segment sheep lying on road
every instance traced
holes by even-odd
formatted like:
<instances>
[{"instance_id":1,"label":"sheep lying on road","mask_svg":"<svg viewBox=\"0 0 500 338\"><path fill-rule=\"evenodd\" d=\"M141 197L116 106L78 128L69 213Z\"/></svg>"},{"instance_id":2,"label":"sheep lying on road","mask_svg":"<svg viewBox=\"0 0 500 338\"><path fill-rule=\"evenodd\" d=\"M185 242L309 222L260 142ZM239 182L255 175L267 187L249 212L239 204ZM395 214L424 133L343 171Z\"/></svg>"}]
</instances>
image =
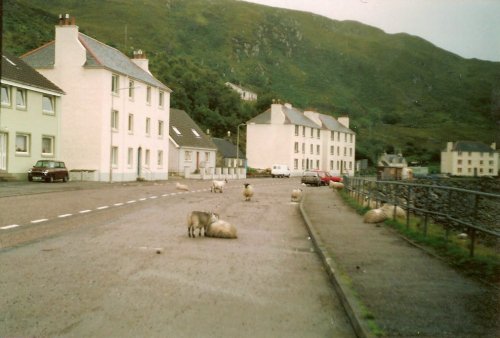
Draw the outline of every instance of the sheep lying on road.
<instances>
[{"instance_id":1,"label":"sheep lying on road","mask_svg":"<svg viewBox=\"0 0 500 338\"><path fill-rule=\"evenodd\" d=\"M177 182L176 185L176 189L185 191L189 191L189 189L187 185L181 184Z\"/></svg>"},{"instance_id":2,"label":"sheep lying on road","mask_svg":"<svg viewBox=\"0 0 500 338\"><path fill-rule=\"evenodd\" d=\"M394 205L390 204L384 204L381 208L383 212L388 216L386 217L393 219L394 213ZM404 218L406 217L406 213L405 210L398 206L396 208L396 218Z\"/></svg>"},{"instance_id":3,"label":"sheep lying on road","mask_svg":"<svg viewBox=\"0 0 500 338\"><path fill-rule=\"evenodd\" d=\"M380 209L372 209L365 213L364 218L364 222L367 223L379 223L383 222L388 218L386 214L383 210L379 208Z\"/></svg>"},{"instance_id":4,"label":"sheep lying on road","mask_svg":"<svg viewBox=\"0 0 500 338\"><path fill-rule=\"evenodd\" d=\"M254 191L253 192L253 187L248 183L244 183L245 188L243 190L243 196L245 197L245 201L250 201L253 195Z\"/></svg>"},{"instance_id":5,"label":"sheep lying on road","mask_svg":"<svg viewBox=\"0 0 500 338\"><path fill-rule=\"evenodd\" d=\"M219 218L218 214L211 212L196 211L192 211L188 216L187 220L188 232L188 237L196 237L194 231L199 228L199 236L201 236L201 230L204 230L205 237L207 233L207 227L214 222L216 222Z\"/></svg>"},{"instance_id":6,"label":"sheep lying on road","mask_svg":"<svg viewBox=\"0 0 500 338\"><path fill-rule=\"evenodd\" d=\"M301 200L302 196L302 189L293 189L291 195L291 201L294 202L299 202Z\"/></svg>"},{"instance_id":7,"label":"sheep lying on road","mask_svg":"<svg viewBox=\"0 0 500 338\"><path fill-rule=\"evenodd\" d=\"M212 183L211 192L217 193L215 192L219 191L221 193L223 192L223 188L227 182L227 179L226 179L222 181L213 180Z\"/></svg>"},{"instance_id":8,"label":"sheep lying on road","mask_svg":"<svg viewBox=\"0 0 500 338\"><path fill-rule=\"evenodd\" d=\"M340 190L344 188L344 184L340 182L331 181L330 180L329 185L332 189L335 189Z\"/></svg>"},{"instance_id":9,"label":"sheep lying on road","mask_svg":"<svg viewBox=\"0 0 500 338\"><path fill-rule=\"evenodd\" d=\"M235 226L223 220L218 220L208 225L205 235L205 236L209 237L224 238L237 238L237 231Z\"/></svg>"}]
</instances>

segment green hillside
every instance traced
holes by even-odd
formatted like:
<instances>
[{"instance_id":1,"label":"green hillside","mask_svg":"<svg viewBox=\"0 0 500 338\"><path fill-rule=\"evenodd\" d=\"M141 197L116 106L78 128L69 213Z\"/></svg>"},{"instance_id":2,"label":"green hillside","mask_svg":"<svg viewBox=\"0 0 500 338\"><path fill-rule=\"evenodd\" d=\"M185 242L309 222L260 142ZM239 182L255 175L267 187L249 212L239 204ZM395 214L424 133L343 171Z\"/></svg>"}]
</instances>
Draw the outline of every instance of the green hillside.
<instances>
[{"instance_id":1,"label":"green hillside","mask_svg":"<svg viewBox=\"0 0 500 338\"><path fill-rule=\"evenodd\" d=\"M412 159L426 160L438 158L439 152L448 140L471 139L490 143L495 140L500 118L500 63L465 59L436 47L422 39L405 34L389 35L378 29L355 22L332 20L312 14L272 8L231 0L107 0L5 0L3 47L20 54L53 39L54 27L59 13L71 13L82 31L131 55L131 50L141 48L148 53L153 72L174 90L172 102L185 109L202 125L220 134L232 124L242 122L250 116L261 112L274 96L301 108L311 108L334 116L350 115L352 129L358 133L358 157L374 158L380 151L398 148ZM240 83L255 90L264 98L256 106L236 105L229 96L210 102L215 95L211 82L218 90L225 81ZM183 64L189 71L190 77L182 75Z\"/></svg>"}]
</instances>

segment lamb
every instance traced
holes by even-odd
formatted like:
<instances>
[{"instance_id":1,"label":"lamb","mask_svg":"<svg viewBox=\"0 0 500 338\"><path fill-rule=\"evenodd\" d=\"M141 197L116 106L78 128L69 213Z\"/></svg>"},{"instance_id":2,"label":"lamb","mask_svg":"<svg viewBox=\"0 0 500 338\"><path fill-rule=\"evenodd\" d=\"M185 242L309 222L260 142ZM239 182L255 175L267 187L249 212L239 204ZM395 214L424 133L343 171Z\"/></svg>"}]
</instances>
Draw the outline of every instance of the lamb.
<instances>
[{"instance_id":1,"label":"lamb","mask_svg":"<svg viewBox=\"0 0 500 338\"><path fill-rule=\"evenodd\" d=\"M176 189L178 190L189 191L189 189L187 185L181 184L177 182L176 185Z\"/></svg>"},{"instance_id":2,"label":"lamb","mask_svg":"<svg viewBox=\"0 0 500 338\"><path fill-rule=\"evenodd\" d=\"M205 235L205 236L209 237L222 238L237 238L237 231L235 226L223 220L218 220L208 225Z\"/></svg>"},{"instance_id":3,"label":"lamb","mask_svg":"<svg viewBox=\"0 0 500 338\"><path fill-rule=\"evenodd\" d=\"M243 194L244 198L245 196L245 201L250 201L253 195L254 191L253 192L253 187L248 183L244 183L245 189L244 187Z\"/></svg>"},{"instance_id":4,"label":"lamb","mask_svg":"<svg viewBox=\"0 0 500 338\"><path fill-rule=\"evenodd\" d=\"M302 196L302 189L298 188L300 189L293 189L291 195L291 201L294 202L299 202L301 200Z\"/></svg>"},{"instance_id":5,"label":"lamb","mask_svg":"<svg viewBox=\"0 0 500 338\"><path fill-rule=\"evenodd\" d=\"M188 232L188 236L195 238L195 230L199 228L199 237L201 237L202 228L203 228L205 237L207 233L207 227L211 224L219 219L219 215L216 213L210 212L196 211L192 211L188 216L187 220Z\"/></svg>"},{"instance_id":6,"label":"lamb","mask_svg":"<svg viewBox=\"0 0 500 338\"><path fill-rule=\"evenodd\" d=\"M223 192L223 188L227 182L227 179L225 179L222 181L213 180L212 183L211 192L217 193L215 192L219 191L221 193Z\"/></svg>"}]
</instances>

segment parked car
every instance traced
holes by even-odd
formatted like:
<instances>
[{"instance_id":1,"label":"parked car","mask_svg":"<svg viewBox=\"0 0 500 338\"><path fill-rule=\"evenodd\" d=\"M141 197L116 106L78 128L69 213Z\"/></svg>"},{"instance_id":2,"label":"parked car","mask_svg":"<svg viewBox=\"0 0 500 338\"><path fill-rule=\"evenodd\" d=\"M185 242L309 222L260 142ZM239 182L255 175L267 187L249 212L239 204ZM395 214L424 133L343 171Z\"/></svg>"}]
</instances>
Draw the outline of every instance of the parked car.
<instances>
[{"instance_id":1,"label":"parked car","mask_svg":"<svg viewBox=\"0 0 500 338\"><path fill-rule=\"evenodd\" d=\"M316 171L318 172L324 186L325 185L329 185L330 180L331 181L338 182L342 182L342 177L338 176L334 176L325 171Z\"/></svg>"},{"instance_id":2,"label":"parked car","mask_svg":"<svg viewBox=\"0 0 500 338\"><path fill-rule=\"evenodd\" d=\"M56 180L61 180L66 183L69 179L69 173L66 167L64 162L60 161L48 160L39 160L28 172L28 181L39 180L43 180L47 182L52 182Z\"/></svg>"},{"instance_id":3,"label":"parked car","mask_svg":"<svg viewBox=\"0 0 500 338\"><path fill-rule=\"evenodd\" d=\"M287 165L285 165L275 164L274 166L273 164L271 171L271 175L273 178L276 177L287 177L289 178L291 173L290 170Z\"/></svg>"},{"instance_id":4,"label":"parked car","mask_svg":"<svg viewBox=\"0 0 500 338\"><path fill-rule=\"evenodd\" d=\"M302 176L301 179L301 183L309 185L313 185L318 186L322 185L322 181L318 171L304 171Z\"/></svg>"}]
</instances>

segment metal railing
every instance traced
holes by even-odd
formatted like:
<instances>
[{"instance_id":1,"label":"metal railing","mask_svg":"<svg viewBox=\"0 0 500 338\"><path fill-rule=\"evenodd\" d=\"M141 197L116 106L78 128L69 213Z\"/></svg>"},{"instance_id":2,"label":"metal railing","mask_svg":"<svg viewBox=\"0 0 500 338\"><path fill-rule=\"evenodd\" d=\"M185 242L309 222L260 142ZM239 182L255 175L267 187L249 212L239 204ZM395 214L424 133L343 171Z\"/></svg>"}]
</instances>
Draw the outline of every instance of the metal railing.
<instances>
[{"instance_id":1,"label":"metal railing","mask_svg":"<svg viewBox=\"0 0 500 338\"><path fill-rule=\"evenodd\" d=\"M406 212L406 227L410 228L410 214L423 217L423 235L427 236L429 218L432 217L434 222L444 227L446 240L448 240L449 232L453 229L465 228L470 240L469 246L470 256L474 256L477 233L492 237L497 245L500 237L500 224L499 220L500 208L500 194L488 193L451 187L436 185L420 184L396 181L379 181L356 177L346 177L344 181L345 187L349 193L359 204L378 207L386 203L394 205L394 214L398 206Z\"/></svg>"}]
</instances>

